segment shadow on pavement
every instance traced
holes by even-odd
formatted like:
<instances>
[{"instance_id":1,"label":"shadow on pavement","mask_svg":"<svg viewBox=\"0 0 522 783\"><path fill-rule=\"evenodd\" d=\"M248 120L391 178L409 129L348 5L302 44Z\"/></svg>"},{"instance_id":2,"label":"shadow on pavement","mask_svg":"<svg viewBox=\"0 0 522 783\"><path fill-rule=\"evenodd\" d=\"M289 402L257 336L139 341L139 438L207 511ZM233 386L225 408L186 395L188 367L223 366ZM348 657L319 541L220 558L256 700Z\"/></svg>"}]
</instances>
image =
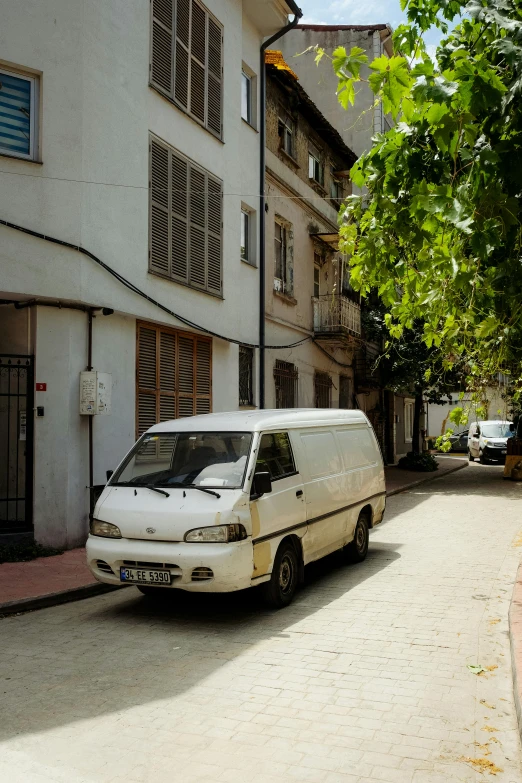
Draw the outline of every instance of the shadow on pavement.
<instances>
[{"instance_id":1,"label":"shadow on pavement","mask_svg":"<svg viewBox=\"0 0 522 783\"><path fill-rule=\"evenodd\" d=\"M221 667L235 665L234 672L227 672L227 688L233 691L237 676L256 676L248 666L256 663L256 652L261 646L270 645L270 654L282 662L285 648L303 645L303 633L309 642L314 636L323 644L336 645L329 628L329 613L311 629L309 621L317 611L322 610L398 559L400 544L371 543L367 559L359 565L347 565L338 552L306 568L306 582L291 606L281 611L269 611L263 607L255 590L229 594L197 595L170 590L163 600L158 602L145 598L134 588L125 588L117 593L2 620L3 641L0 652L0 682L3 694L0 703L0 739L22 734L40 732L82 720L129 710L138 705L149 704L151 715L157 708L172 714L172 723L179 731L182 721L183 704L164 701L198 688L190 694L191 703L205 703L206 678L216 675ZM368 597L367 591L359 591L352 597L363 613Z\"/></svg>"}]
</instances>

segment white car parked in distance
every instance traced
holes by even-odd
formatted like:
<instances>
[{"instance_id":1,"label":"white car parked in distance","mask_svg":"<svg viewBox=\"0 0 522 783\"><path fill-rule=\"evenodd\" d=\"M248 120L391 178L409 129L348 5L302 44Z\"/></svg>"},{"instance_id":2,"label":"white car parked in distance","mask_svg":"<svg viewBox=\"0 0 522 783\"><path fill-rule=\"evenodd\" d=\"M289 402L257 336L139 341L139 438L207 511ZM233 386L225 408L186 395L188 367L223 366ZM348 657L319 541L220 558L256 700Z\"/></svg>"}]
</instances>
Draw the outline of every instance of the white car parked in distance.
<instances>
[{"instance_id":1,"label":"white car parked in distance","mask_svg":"<svg viewBox=\"0 0 522 783\"><path fill-rule=\"evenodd\" d=\"M509 421L499 421L492 420L488 421L475 422L470 425L468 436L468 452L469 460L473 462L476 457L484 464L490 461L501 462L505 461L507 450L507 441L514 433L514 424Z\"/></svg>"},{"instance_id":2,"label":"white car parked in distance","mask_svg":"<svg viewBox=\"0 0 522 783\"><path fill-rule=\"evenodd\" d=\"M201 592L223 592L261 585L267 600L278 608L290 603L307 564L344 547L351 562L363 561L368 551L369 529L382 520L385 507L385 486L382 456L373 430L366 416L358 410L289 409L211 414L163 422L146 431L115 471L96 504L87 545L87 562L96 579L113 585L134 584L146 595L158 595L160 590L177 589Z\"/></svg>"}]
</instances>

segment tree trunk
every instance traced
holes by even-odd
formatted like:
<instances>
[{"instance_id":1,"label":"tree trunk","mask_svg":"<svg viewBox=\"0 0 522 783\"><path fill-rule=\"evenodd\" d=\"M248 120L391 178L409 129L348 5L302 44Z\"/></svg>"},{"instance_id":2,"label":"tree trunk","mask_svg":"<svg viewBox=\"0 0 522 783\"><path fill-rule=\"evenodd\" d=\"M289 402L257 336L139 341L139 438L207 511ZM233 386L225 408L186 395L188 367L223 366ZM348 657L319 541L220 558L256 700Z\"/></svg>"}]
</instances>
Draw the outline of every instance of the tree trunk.
<instances>
[{"instance_id":1,"label":"tree trunk","mask_svg":"<svg viewBox=\"0 0 522 783\"><path fill-rule=\"evenodd\" d=\"M415 396L413 424L412 445L412 452L416 455L421 453L421 443L420 420L423 404L423 392L419 391Z\"/></svg>"}]
</instances>

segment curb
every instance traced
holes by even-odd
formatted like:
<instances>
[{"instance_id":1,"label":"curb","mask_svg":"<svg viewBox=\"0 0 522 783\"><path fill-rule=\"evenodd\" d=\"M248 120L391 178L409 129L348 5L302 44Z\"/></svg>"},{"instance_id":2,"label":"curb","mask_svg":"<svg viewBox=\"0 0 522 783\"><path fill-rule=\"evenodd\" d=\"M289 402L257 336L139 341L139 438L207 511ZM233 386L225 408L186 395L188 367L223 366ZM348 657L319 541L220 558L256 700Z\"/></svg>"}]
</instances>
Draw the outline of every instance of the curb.
<instances>
[{"instance_id":1,"label":"curb","mask_svg":"<svg viewBox=\"0 0 522 783\"><path fill-rule=\"evenodd\" d=\"M509 632L511 655L511 664L513 683L513 690L519 733L522 741L522 562L519 566L516 577L509 612Z\"/></svg>"},{"instance_id":2,"label":"curb","mask_svg":"<svg viewBox=\"0 0 522 783\"><path fill-rule=\"evenodd\" d=\"M400 493L415 487L421 484L432 481L468 467L468 463L464 462L463 464L448 469L441 473L435 472L424 478L414 481L399 488L392 490L386 492L386 498Z\"/></svg>"},{"instance_id":3,"label":"curb","mask_svg":"<svg viewBox=\"0 0 522 783\"><path fill-rule=\"evenodd\" d=\"M35 597L7 602L0 605L0 617L54 606L69 602L84 599L115 590L122 589L118 586L114 586L98 583L92 583L85 586L79 587Z\"/></svg>"}]
</instances>

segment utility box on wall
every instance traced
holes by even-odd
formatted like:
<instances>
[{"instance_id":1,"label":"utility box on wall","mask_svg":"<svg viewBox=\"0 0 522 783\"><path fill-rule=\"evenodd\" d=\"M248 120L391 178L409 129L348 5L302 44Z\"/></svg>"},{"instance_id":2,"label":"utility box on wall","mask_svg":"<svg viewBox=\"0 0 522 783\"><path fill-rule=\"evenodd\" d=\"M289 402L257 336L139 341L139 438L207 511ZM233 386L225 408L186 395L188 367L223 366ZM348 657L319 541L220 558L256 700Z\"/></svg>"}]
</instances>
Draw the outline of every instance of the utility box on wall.
<instances>
[{"instance_id":1,"label":"utility box on wall","mask_svg":"<svg viewBox=\"0 0 522 783\"><path fill-rule=\"evenodd\" d=\"M85 371L80 373L80 415L89 415L106 414L111 412L111 401L112 379L111 373L106 373L95 371Z\"/></svg>"}]
</instances>

